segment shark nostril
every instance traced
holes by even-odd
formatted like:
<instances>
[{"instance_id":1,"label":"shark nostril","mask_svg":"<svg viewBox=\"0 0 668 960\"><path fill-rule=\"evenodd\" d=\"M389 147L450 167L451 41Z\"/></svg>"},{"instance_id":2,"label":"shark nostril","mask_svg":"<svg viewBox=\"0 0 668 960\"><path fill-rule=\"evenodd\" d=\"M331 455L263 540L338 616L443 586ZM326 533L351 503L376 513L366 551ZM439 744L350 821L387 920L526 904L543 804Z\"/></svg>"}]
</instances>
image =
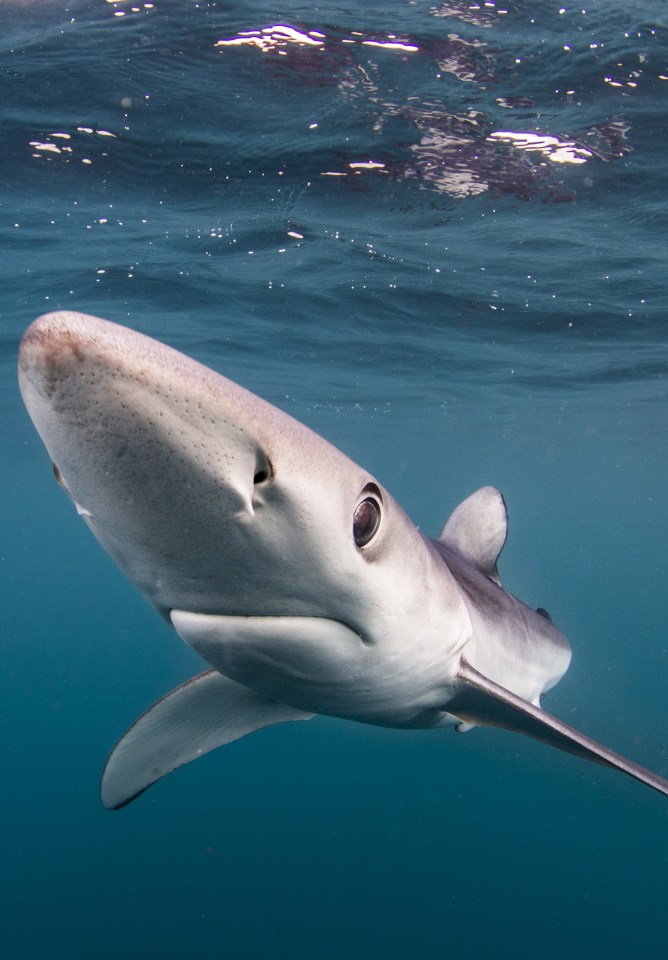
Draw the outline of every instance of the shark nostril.
<instances>
[{"instance_id":1,"label":"shark nostril","mask_svg":"<svg viewBox=\"0 0 668 960\"><path fill-rule=\"evenodd\" d=\"M255 485L258 485L264 483L273 477L273 470L271 462L267 458L266 464L258 468L254 475L253 481Z\"/></svg>"}]
</instances>

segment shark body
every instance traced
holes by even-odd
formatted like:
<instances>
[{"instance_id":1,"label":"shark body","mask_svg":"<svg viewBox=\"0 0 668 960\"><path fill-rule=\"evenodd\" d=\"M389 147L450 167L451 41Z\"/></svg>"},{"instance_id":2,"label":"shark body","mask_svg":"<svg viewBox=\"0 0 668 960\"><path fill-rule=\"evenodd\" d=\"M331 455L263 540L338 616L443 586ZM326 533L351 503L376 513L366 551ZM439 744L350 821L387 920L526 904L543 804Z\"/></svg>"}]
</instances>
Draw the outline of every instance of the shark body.
<instances>
[{"instance_id":1,"label":"shark body","mask_svg":"<svg viewBox=\"0 0 668 960\"><path fill-rule=\"evenodd\" d=\"M19 353L19 381L28 411L51 457L54 473L97 539L140 591L210 667L166 695L133 724L112 751L102 777L101 800L109 809L124 806L165 774L215 748L267 725L321 714L390 727L500 726L623 771L668 796L668 781L605 748L542 710L539 697L561 679L570 662L570 645L543 610L532 610L501 587L496 564L508 530L503 496L493 487L483 487L457 507L436 541L421 533L382 484L317 434L245 389L175 350L130 329L83 314L60 312L39 317L25 332Z\"/></svg>"}]
</instances>

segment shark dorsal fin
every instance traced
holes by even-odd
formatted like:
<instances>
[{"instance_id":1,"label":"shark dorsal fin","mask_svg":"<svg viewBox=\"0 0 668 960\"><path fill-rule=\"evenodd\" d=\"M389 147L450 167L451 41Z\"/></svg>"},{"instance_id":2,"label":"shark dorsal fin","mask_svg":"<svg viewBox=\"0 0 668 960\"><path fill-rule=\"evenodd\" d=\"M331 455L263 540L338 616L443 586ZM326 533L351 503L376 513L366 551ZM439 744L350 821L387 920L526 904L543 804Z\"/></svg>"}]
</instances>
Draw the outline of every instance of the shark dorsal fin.
<instances>
[{"instance_id":1,"label":"shark dorsal fin","mask_svg":"<svg viewBox=\"0 0 668 960\"><path fill-rule=\"evenodd\" d=\"M449 518L440 536L440 541L460 555L498 585L497 560L507 537L507 513L504 498L495 487L486 486L479 489L458 505Z\"/></svg>"}]
</instances>

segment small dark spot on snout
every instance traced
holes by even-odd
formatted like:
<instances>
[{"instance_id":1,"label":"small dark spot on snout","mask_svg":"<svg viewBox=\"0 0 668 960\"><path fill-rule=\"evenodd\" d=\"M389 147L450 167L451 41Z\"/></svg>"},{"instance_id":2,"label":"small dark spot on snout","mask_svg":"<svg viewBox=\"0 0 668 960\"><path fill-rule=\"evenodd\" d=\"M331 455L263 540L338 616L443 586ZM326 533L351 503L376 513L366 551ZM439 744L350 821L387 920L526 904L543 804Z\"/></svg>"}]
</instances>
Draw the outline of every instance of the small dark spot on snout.
<instances>
[{"instance_id":1,"label":"small dark spot on snout","mask_svg":"<svg viewBox=\"0 0 668 960\"><path fill-rule=\"evenodd\" d=\"M51 467L55 478L59 485L65 486L63 478L61 473L57 465L53 461Z\"/></svg>"},{"instance_id":2,"label":"small dark spot on snout","mask_svg":"<svg viewBox=\"0 0 668 960\"><path fill-rule=\"evenodd\" d=\"M41 341L45 351L45 363L47 367L53 367L61 363L62 359L69 354L73 355L77 361L83 362L85 358L79 338L70 331L61 331L57 338L46 336L36 337L35 339Z\"/></svg>"},{"instance_id":3,"label":"small dark spot on snout","mask_svg":"<svg viewBox=\"0 0 668 960\"><path fill-rule=\"evenodd\" d=\"M80 341L71 331L61 329L56 325L55 331L52 323L37 320L26 331L21 342L19 357L19 364L29 378L39 383L42 393L50 399L54 397L61 382L68 374L62 363L73 358L82 365L85 360Z\"/></svg>"}]
</instances>

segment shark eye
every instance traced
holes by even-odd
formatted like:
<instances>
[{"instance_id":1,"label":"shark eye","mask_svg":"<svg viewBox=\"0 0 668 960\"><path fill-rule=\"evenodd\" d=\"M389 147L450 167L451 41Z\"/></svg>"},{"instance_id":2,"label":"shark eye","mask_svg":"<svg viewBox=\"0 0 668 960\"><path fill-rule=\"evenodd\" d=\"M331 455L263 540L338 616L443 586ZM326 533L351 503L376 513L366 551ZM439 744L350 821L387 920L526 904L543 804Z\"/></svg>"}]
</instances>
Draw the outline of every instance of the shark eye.
<instances>
[{"instance_id":1,"label":"shark eye","mask_svg":"<svg viewBox=\"0 0 668 960\"><path fill-rule=\"evenodd\" d=\"M381 509L378 500L374 497L369 496L362 500L355 509L353 517L353 537L357 547L363 547L371 541L379 529L381 518Z\"/></svg>"}]
</instances>

